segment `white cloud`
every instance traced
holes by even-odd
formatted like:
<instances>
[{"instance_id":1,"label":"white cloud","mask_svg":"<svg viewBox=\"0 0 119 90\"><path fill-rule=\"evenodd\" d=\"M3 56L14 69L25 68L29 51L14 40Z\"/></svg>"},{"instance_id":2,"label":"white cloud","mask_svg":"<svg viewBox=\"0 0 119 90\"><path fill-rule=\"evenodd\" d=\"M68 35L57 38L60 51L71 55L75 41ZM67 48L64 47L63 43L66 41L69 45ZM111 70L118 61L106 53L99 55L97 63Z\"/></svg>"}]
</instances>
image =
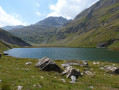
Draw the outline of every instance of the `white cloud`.
<instances>
[{"instance_id":1,"label":"white cloud","mask_svg":"<svg viewBox=\"0 0 119 90\"><path fill-rule=\"evenodd\" d=\"M36 12L36 15L41 16L41 14L38 10L38 12Z\"/></svg>"},{"instance_id":2,"label":"white cloud","mask_svg":"<svg viewBox=\"0 0 119 90\"><path fill-rule=\"evenodd\" d=\"M2 8L0 5L0 27L7 26L7 25L12 26L21 25L25 25L25 23L23 23L15 17L6 13ZM17 14L17 16L18 16L18 15Z\"/></svg>"},{"instance_id":3,"label":"white cloud","mask_svg":"<svg viewBox=\"0 0 119 90\"><path fill-rule=\"evenodd\" d=\"M58 2L54 5L50 5L50 9L52 12L47 15L50 16L62 16L68 19L72 19L83 10L87 8L91 5L95 3L95 2L99 0L58 0Z\"/></svg>"}]
</instances>

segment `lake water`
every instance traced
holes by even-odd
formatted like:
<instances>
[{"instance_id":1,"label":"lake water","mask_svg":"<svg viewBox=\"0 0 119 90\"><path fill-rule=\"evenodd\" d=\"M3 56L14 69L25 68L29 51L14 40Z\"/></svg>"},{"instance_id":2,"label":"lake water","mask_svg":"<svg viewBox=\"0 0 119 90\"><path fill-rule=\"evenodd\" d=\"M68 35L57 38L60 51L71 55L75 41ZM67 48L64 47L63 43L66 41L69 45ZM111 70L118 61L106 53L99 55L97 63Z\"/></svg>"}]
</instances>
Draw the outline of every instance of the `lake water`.
<instances>
[{"instance_id":1,"label":"lake water","mask_svg":"<svg viewBox=\"0 0 119 90\"><path fill-rule=\"evenodd\" d=\"M11 49L5 52L7 53L11 56L15 57L26 58L35 58L39 59L46 56L47 57L48 57L54 60L93 60L106 61L115 62L119 62L119 51L110 50L102 48L15 48Z\"/></svg>"}]
</instances>

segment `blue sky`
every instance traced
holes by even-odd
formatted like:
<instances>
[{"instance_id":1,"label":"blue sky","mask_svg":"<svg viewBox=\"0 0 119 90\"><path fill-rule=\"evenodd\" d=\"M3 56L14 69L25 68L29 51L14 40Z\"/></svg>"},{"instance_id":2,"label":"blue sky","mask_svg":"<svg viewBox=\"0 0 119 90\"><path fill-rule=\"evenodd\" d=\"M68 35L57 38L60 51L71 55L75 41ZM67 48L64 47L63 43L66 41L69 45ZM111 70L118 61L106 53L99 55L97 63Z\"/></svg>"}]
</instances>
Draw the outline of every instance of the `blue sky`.
<instances>
[{"instance_id":1,"label":"blue sky","mask_svg":"<svg viewBox=\"0 0 119 90\"><path fill-rule=\"evenodd\" d=\"M97 1L98 0L82 0L84 1L80 0L0 0L0 27L8 25L28 25L33 24L49 16L62 16L68 19L72 19L79 13L86 8L87 8Z\"/></svg>"}]
</instances>

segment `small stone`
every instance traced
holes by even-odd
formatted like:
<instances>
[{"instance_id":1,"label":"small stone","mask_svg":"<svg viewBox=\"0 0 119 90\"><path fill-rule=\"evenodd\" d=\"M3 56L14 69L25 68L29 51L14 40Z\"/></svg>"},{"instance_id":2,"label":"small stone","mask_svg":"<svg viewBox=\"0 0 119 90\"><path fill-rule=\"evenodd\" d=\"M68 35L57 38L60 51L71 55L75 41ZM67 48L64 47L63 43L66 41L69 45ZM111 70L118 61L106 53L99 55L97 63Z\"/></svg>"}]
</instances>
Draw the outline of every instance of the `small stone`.
<instances>
[{"instance_id":1,"label":"small stone","mask_svg":"<svg viewBox=\"0 0 119 90\"><path fill-rule=\"evenodd\" d=\"M36 85L33 85L33 87L36 87Z\"/></svg>"},{"instance_id":2,"label":"small stone","mask_svg":"<svg viewBox=\"0 0 119 90\"><path fill-rule=\"evenodd\" d=\"M2 81L1 79L0 82Z\"/></svg>"},{"instance_id":3,"label":"small stone","mask_svg":"<svg viewBox=\"0 0 119 90\"><path fill-rule=\"evenodd\" d=\"M34 76L31 77L34 78Z\"/></svg>"},{"instance_id":4,"label":"small stone","mask_svg":"<svg viewBox=\"0 0 119 90\"><path fill-rule=\"evenodd\" d=\"M60 79L61 81L66 82L65 79Z\"/></svg>"},{"instance_id":5,"label":"small stone","mask_svg":"<svg viewBox=\"0 0 119 90\"><path fill-rule=\"evenodd\" d=\"M73 80L69 82L73 84L74 83L76 83L76 77L75 76L71 76L71 80Z\"/></svg>"},{"instance_id":6,"label":"small stone","mask_svg":"<svg viewBox=\"0 0 119 90\"><path fill-rule=\"evenodd\" d=\"M40 77L43 79L43 76Z\"/></svg>"},{"instance_id":7,"label":"small stone","mask_svg":"<svg viewBox=\"0 0 119 90\"><path fill-rule=\"evenodd\" d=\"M41 88L42 86L39 84L38 86Z\"/></svg>"},{"instance_id":8,"label":"small stone","mask_svg":"<svg viewBox=\"0 0 119 90\"><path fill-rule=\"evenodd\" d=\"M95 87L91 86L89 87L92 89Z\"/></svg>"},{"instance_id":9,"label":"small stone","mask_svg":"<svg viewBox=\"0 0 119 90\"><path fill-rule=\"evenodd\" d=\"M31 65L33 63L29 62L26 62L25 65Z\"/></svg>"},{"instance_id":10,"label":"small stone","mask_svg":"<svg viewBox=\"0 0 119 90\"><path fill-rule=\"evenodd\" d=\"M98 69L105 70L103 69L105 68L101 67Z\"/></svg>"},{"instance_id":11,"label":"small stone","mask_svg":"<svg viewBox=\"0 0 119 90\"><path fill-rule=\"evenodd\" d=\"M17 86L18 89L16 90L22 90L23 86Z\"/></svg>"}]
</instances>

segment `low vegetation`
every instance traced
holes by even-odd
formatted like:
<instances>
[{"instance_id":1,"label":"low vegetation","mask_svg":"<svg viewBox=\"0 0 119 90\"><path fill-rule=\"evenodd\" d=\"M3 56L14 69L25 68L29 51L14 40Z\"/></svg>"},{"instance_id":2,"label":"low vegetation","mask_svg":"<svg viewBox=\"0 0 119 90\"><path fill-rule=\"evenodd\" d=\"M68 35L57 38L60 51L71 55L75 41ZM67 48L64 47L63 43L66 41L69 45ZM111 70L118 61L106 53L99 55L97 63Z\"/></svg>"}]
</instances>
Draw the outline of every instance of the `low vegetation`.
<instances>
[{"instance_id":1,"label":"low vegetation","mask_svg":"<svg viewBox=\"0 0 119 90\"><path fill-rule=\"evenodd\" d=\"M119 88L119 75L112 75L114 74L107 73L103 70L98 69L102 66L107 65L113 65L114 63L106 62L100 62L100 64L98 65L94 65L91 60L90 62L89 60L89 64L90 68L88 68L93 70L91 72L95 74L93 75L84 75L83 77L79 77L75 84L70 84L71 79L66 79L66 77L59 74L55 72L53 72L39 71L39 69L34 67L35 65L38 61L37 59L18 58L17 58L6 56L2 56L0 59L0 89L7 90L17 90L18 86L23 86L22 90L53 90L51 89L60 90L91 90L92 88L95 90L118 90ZM54 61L60 66L64 63L65 60L58 60ZM79 66L74 66L74 68L79 69L82 73L82 71L87 68ZM32 62L32 65L25 65L26 62ZM119 64L117 63L115 63L115 67L116 66L119 67ZM62 79L65 79L66 81L67 82L63 82ZM8 89L3 89L3 88L7 88Z\"/></svg>"}]
</instances>

